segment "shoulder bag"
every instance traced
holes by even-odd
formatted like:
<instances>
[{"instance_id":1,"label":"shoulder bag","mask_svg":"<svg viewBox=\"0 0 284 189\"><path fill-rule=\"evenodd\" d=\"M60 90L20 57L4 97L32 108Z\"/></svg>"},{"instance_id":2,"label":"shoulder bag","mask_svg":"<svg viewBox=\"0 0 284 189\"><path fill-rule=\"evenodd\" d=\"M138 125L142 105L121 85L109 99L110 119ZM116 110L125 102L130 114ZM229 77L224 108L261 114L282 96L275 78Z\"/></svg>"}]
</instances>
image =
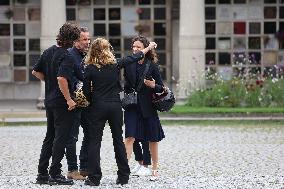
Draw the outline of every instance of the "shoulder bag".
<instances>
[{"instance_id":1,"label":"shoulder bag","mask_svg":"<svg viewBox=\"0 0 284 189\"><path fill-rule=\"evenodd\" d=\"M123 96L121 99L122 107L125 108L123 109L128 108L134 105L137 105L137 94L140 90L145 77L147 72L148 72L150 64L149 63L148 61L146 64L146 67L140 80L138 86L136 90L133 87L133 91L130 93L125 93L124 91Z\"/></svg>"}]
</instances>

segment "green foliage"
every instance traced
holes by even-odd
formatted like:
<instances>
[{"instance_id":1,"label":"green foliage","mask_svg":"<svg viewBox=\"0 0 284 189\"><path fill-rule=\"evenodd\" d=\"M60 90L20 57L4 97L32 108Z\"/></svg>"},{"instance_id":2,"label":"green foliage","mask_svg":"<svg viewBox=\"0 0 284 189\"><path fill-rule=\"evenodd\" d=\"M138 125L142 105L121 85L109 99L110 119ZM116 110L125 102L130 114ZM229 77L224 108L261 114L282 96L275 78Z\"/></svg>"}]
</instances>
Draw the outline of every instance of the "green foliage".
<instances>
[{"instance_id":1,"label":"green foliage","mask_svg":"<svg viewBox=\"0 0 284 189\"><path fill-rule=\"evenodd\" d=\"M272 79L260 80L254 79L244 80L235 78L235 79L227 81L220 80L216 80L214 85L210 88L203 90L198 90L193 92L190 96L186 105L194 107L284 107L284 79Z\"/></svg>"}]
</instances>

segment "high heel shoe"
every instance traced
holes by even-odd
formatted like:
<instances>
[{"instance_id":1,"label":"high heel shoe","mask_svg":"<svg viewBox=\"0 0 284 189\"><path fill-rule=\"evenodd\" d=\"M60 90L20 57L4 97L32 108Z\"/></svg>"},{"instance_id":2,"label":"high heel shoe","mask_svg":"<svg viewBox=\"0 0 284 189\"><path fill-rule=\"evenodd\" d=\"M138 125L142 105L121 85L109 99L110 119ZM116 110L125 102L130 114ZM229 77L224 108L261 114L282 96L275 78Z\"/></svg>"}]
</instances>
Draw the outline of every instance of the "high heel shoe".
<instances>
[{"instance_id":1,"label":"high heel shoe","mask_svg":"<svg viewBox=\"0 0 284 189\"><path fill-rule=\"evenodd\" d=\"M152 170L152 176L150 177L150 181L154 181L158 180L158 170Z\"/></svg>"}]
</instances>

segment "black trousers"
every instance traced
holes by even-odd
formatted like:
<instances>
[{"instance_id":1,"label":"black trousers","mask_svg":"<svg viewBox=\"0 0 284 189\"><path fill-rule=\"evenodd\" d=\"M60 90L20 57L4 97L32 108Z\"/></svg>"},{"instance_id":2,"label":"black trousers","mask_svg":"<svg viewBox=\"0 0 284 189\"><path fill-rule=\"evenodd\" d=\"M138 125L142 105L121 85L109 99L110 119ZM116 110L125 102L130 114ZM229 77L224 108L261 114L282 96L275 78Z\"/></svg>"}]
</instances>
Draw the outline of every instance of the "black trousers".
<instances>
[{"instance_id":1,"label":"black trousers","mask_svg":"<svg viewBox=\"0 0 284 189\"><path fill-rule=\"evenodd\" d=\"M47 130L45 138L42 147L39 162L38 169L38 173L43 174L47 174L48 172L49 161L52 157L52 161L50 166L49 173L52 177L56 175L61 174L61 161L63 158L65 153L65 149L71 130L74 119L74 111L68 111L67 108L46 108L47 124Z\"/></svg>"},{"instance_id":2,"label":"black trousers","mask_svg":"<svg viewBox=\"0 0 284 189\"><path fill-rule=\"evenodd\" d=\"M90 123L89 119L90 117L90 112L89 107L84 109L83 108L81 115L81 126L83 129L83 135L82 144L81 146L79 158L80 162L80 170L82 170L87 171L88 165L88 155L89 137L88 130Z\"/></svg>"},{"instance_id":3,"label":"black trousers","mask_svg":"<svg viewBox=\"0 0 284 189\"><path fill-rule=\"evenodd\" d=\"M134 141L133 147L133 151L135 156L135 160L138 161L143 161L143 165L151 165L151 157L149 147L149 142L147 141L139 141L138 139ZM141 146L140 144L141 142Z\"/></svg>"},{"instance_id":4,"label":"black trousers","mask_svg":"<svg viewBox=\"0 0 284 189\"><path fill-rule=\"evenodd\" d=\"M130 171L127 158L126 151L123 141L123 137L122 136L123 132L122 128L123 122L123 116L120 102L108 102L100 101L91 106L91 110L92 114L90 118L91 124L89 128L89 138L90 142L89 145L88 170L90 179L99 180L101 179L102 175L100 164L100 151L103 132L107 120L111 130L115 155L116 162L118 167L117 173L118 177L121 181L128 180L129 178Z\"/></svg>"},{"instance_id":5,"label":"black trousers","mask_svg":"<svg viewBox=\"0 0 284 189\"><path fill-rule=\"evenodd\" d=\"M79 157L80 161L80 170L85 170L87 169L88 147L88 136L87 132L88 122L87 108L78 108L73 111L75 111L74 118L74 123L72 129L71 134L68 141L66 149L66 156L68 168L68 171L73 171L78 170L77 158L76 149L76 144L78 140L79 130L80 124L83 129L83 139L82 143Z\"/></svg>"}]
</instances>

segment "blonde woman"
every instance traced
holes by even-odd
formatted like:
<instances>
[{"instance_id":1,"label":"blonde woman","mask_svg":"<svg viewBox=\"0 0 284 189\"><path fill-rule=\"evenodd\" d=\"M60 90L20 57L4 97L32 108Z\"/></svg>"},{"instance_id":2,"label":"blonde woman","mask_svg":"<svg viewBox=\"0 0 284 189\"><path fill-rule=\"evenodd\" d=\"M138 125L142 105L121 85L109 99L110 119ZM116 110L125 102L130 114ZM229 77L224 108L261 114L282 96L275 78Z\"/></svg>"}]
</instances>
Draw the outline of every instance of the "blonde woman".
<instances>
[{"instance_id":1,"label":"blonde woman","mask_svg":"<svg viewBox=\"0 0 284 189\"><path fill-rule=\"evenodd\" d=\"M102 174L100 164L100 151L103 131L106 121L108 121L111 130L116 161L118 167L116 184L120 184L123 185L128 183L130 171L127 159L127 157L122 135L123 116L119 94L121 87L119 83L119 70L121 67L125 67L144 58L144 55L150 50L156 47L155 43L151 42L148 47L130 56L116 60L112 51L112 47L106 39L98 38L93 41L91 45L85 61L87 65L85 71L85 77L83 91L91 103L90 109L91 115L89 119L90 123L88 130L90 143L89 142L88 159L88 170L89 174L88 178L85 182L85 185L98 186L102 177ZM93 86L93 90L91 90L91 82Z\"/></svg>"}]
</instances>

